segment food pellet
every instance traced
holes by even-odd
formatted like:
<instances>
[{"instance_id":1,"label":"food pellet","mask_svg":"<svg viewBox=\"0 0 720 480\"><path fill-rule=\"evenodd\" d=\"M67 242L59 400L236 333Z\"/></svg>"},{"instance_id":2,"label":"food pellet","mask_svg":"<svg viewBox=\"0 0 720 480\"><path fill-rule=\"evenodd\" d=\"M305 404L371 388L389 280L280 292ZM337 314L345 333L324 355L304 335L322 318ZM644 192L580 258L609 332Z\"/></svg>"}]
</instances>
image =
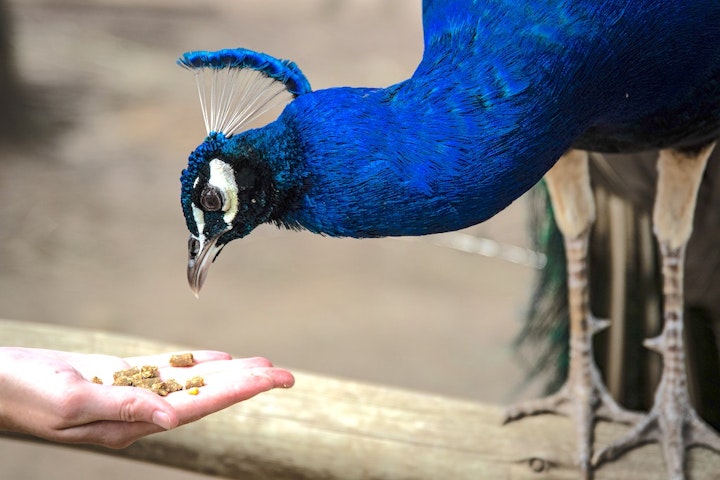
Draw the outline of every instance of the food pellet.
<instances>
[{"instance_id":1,"label":"food pellet","mask_svg":"<svg viewBox=\"0 0 720 480\"><path fill-rule=\"evenodd\" d=\"M92 383L99 384L103 384L103 380L96 376L94 376L91 381Z\"/></svg>"},{"instance_id":2,"label":"food pellet","mask_svg":"<svg viewBox=\"0 0 720 480\"><path fill-rule=\"evenodd\" d=\"M143 378L155 378L159 377L159 371L157 366L142 366L140 369L140 377Z\"/></svg>"},{"instance_id":3,"label":"food pellet","mask_svg":"<svg viewBox=\"0 0 720 480\"><path fill-rule=\"evenodd\" d=\"M149 389L153 389L154 386L164 382L158 377L144 378L140 377L132 380L132 386Z\"/></svg>"},{"instance_id":4,"label":"food pellet","mask_svg":"<svg viewBox=\"0 0 720 480\"><path fill-rule=\"evenodd\" d=\"M150 386L149 390L161 396L166 396L170 393L167 389L166 387L166 383L161 381L161 382L154 383ZM136 385L142 388L146 388L148 387L143 387L139 385Z\"/></svg>"},{"instance_id":5,"label":"food pellet","mask_svg":"<svg viewBox=\"0 0 720 480\"><path fill-rule=\"evenodd\" d=\"M169 362L171 366L176 367L185 367L194 365L194 358L192 353L185 353L181 354L176 354L171 356Z\"/></svg>"},{"instance_id":6,"label":"food pellet","mask_svg":"<svg viewBox=\"0 0 720 480\"><path fill-rule=\"evenodd\" d=\"M133 386L133 376L119 375L115 376L114 377L113 385L116 386Z\"/></svg>"},{"instance_id":7,"label":"food pellet","mask_svg":"<svg viewBox=\"0 0 720 480\"><path fill-rule=\"evenodd\" d=\"M170 393L184 389L183 388L183 386L175 380L174 379L170 379L165 382L167 391Z\"/></svg>"},{"instance_id":8,"label":"food pellet","mask_svg":"<svg viewBox=\"0 0 720 480\"><path fill-rule=\"evenodd\" d=\"M204 381L203 377L199 376L195 376L187 380L185 384L185 388L189 390L189 389L197 387L201 387L204 386Z\"/></svg>"},{"instance_id":9,"label":"food pellet","mask_svg":"<svg viewBox=\"0 0 720 480\"><path fill-rule=\"evenodd\" d=\"M113 377L115 381L122 378L124 379L131 378L136 375L140 375L140 371L139 367L136 366L129 369L119 371L114 373Z\"/></svg>"},{"instance_id":10,"label":"food pellet","mask_svg":"<svg viewBox=\"0 0 720 480\"><path fill-rule=\"evenodd\" d=\"M204 386L204 379L200 376L193 377L187 381L185 387L174 379L161 380L158 366L147 366L137 367L138 366L123 370L113 373L113 386L130 386L147 389L161 396L165 396L169 394L184 389L188 389L189 393L196 395L199 393L198 387ZM191 366L194 362L191 353L174 356L183 358L179 361L182 365L175 366ZM91 380L95 383L103 383L99 377L95 377Z\"/></svg>"}]
</instances>

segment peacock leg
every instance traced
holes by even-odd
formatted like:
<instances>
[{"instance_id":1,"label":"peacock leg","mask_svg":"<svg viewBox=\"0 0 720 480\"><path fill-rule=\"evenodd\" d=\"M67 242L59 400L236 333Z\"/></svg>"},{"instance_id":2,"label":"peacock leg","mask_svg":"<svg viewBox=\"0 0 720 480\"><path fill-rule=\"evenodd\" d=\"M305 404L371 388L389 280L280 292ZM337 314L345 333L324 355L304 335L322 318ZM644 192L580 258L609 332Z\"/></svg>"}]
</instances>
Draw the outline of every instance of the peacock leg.
<instances>
[{"instance_id":1,"label":"peacock leg","mask_svg":"<svg viewBox=\"0 0 720 480\"><path fill-rule=\"evenodd\" d=\"M510 408L506 413L506 422L541 413L555 413L571 417L576 425L578 449L576 459L585 479L592 478L591 462L594 424L598 417L628 423L638 419L638 414L624 410L612 398L603 383L593 357L592 336L607 326L609 322L595 318L590 314L588 292L587 255L590 229L595 217L595 206L591 187L587 151L571 150L561 157L556 164L545 176L557 223L565 242L568 277L568 288L570 327L570 360L568 378L559 391L546 398L528 401Z\"/></svg>"},{"instance_id":2,"label":"peacock leg","mask_svg":"<svg viewBox=\"0 0 720 480\"><path fill-rule=\"evenodd\" d=\"M647 347L661 353L663 360L663 373L655 395L653 408L634 427L627 435L599 452L594 460L595 465L616 458L624 452L643 444L656 441L661 444L666 463L669 478L673 480L684 479L685 450L694 445L703 446L720 452L720 436L700 418L691 404L688 393L683 338L683 282L685 247L691 233L697 193L708 158L714 148L713 144L697 151L687 152L672 150L662 150L658 162L658 182L653 217L654 230L659 243L662 261L664 309L664 326L660 335L645 342Z\"/></svg>"}]
</instances>

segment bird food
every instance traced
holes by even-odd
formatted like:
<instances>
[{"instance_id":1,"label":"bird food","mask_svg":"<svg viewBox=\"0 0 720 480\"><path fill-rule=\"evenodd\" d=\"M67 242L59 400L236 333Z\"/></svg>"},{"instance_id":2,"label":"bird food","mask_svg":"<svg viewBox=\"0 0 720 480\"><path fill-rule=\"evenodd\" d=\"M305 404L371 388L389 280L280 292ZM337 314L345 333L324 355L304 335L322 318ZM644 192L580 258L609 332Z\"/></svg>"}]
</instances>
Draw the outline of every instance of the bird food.
<instances>
[{"instance_id":1,"label":"bird food","mask_svg":"<svg viewBox=\"0 0 720 480\"><path fill-rule=\"evenodd\" d=\"M166 396L171 393L185 389L188 389L188 393L195 395L199 393L198 388L204 386L204 379L200 376L195 376L186 381L185 387L174 379L161 380L158 366L135 366L128 369L115 372L113 375L113 386L131 386L147 389L161 396ZM178 367L185 367L194 365L194 359L192 353L186 353L184 354L172 355L169 362L171 366ZM99 377L95 376L91 381L97 384L103 383Z\"/></svg>"},{"instance_id":2,"label":"bird food","mask_svg":"<svg viewBox=\"0 0 720 480\"><path fill-rule=\"evenodd\" d=\"M138 367L136 366L129 369L119 371L114 373L113 378L113 385L118 386L132 386L147 389L162 396L165 396L172 392L183 388L175 381L164 381L160 378L158 366L146 366Z\"/></svg>"},{"instance_id":3,"label":"bird food","mask_svg":"<svg viewBox=\"0 0 720 480\"><path fill-rule=\"evenodd\" d=\"M193 388L196 388L204 386L204 381L203 377L199 376L195 376L187 380L185 384L185 388L189 390Z\"/></svg>"},{"instance_id":4,"label":"bird food","mask_svg":"<svg viewBox=\"0 0 720 480\"><path fill-rule=\"evenodd\" d=\"M171 366L176 367L186 367L194 365L194 358L192 353L184 353L182 354L176 354L171 356L169 362Z\"/></svg>"}]
</instances>

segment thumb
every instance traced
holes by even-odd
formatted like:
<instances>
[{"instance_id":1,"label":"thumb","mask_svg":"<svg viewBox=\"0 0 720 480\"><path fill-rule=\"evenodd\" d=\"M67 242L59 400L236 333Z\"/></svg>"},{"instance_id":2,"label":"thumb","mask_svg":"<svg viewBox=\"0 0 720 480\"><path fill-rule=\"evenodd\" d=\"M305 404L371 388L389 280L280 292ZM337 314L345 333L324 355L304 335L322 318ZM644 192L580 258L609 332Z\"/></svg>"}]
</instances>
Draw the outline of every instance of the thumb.
<instances>
[{"instance_id":1,"label":"thumb","mask_svg":"<svg viewBox=\"0 0 720 480\"><path fill-rule=\"evenodd\" d=\"M94 396L95 401L89 403L88 415L94 418L90 421L104 420L126 422L141 422L152 423L166 430L179 426L179 419L176 411L168 402L156 394L142 388L98 385L92 385L100 393Z\"/></svg>"}]
</instances>

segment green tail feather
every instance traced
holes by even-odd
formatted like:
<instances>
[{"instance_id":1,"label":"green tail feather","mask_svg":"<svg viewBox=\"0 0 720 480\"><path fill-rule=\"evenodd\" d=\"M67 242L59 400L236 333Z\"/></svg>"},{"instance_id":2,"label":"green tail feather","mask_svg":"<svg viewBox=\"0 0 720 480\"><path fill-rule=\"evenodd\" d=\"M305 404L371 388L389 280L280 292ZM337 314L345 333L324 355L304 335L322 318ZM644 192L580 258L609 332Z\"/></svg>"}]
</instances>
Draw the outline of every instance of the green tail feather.
<instances>
[{"instance_id":1,"label":"green tail feather","mask_svg":"<svg viewBox=\"0 0 720 480\"><path fill-rule=\"evenodd\" d=\"M567 376L568 366L568 342L569 322L567 284L567 273L565 261L565 250L562 237L555 223L547 189L543 181L530 191L529 202L531 211L529 216L530 222L529 227L533 250L546 255L547 259L545 267L539 271L523 328L514 342L514 346L527 370L526 380L530 381L541 375L546 377L546 391L551 392L557 390Z\"/></svg>"}]
</instances>

